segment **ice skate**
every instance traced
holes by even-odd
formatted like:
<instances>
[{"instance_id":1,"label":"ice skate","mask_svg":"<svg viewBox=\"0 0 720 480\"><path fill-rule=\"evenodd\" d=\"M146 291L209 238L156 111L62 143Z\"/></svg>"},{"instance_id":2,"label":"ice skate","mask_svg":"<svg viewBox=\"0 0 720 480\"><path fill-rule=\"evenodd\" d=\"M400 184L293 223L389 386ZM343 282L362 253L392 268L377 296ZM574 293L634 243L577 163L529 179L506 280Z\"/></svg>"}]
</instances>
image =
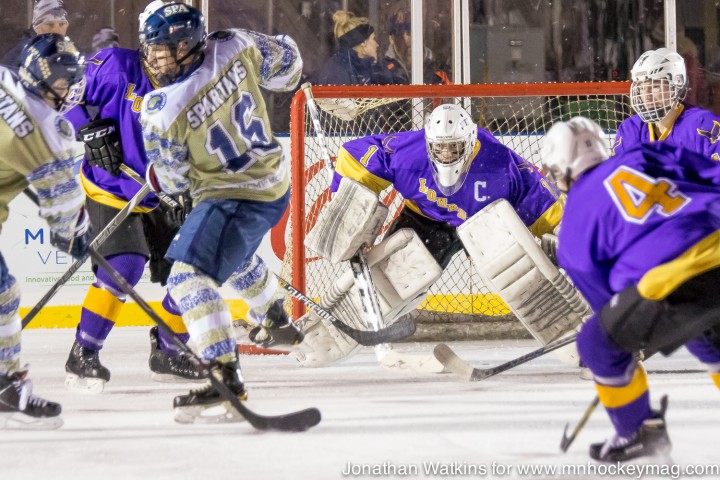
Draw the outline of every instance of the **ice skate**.
<instances>
[{"instance_id":1,"label":"ice skate","mask_svg":"<svg viewBox=\"0 0 720 480\"><path fill-rule=\"evenodd\" d=\"M190 357L186 354L181 352L174 354L160 348L160 343L158 335L158 327L153 327L150 331L150 337L151 349L149 359L149 367L152 372L152 378L154 381L170 383L175 382L194 382L199 381L205 378L197 367L192 362Z\"/></svg>"},{"instance_id":2,"label":"ice skate","mask_svg":"<svg viewBox=\"0 0 720 480\"><path fill-rule=\"evenodd\" d=\"M209 382L200 389L191 390L189 394L174 397L175 421L179 423L230 423L244 420L213 384ZM247 394L240 371L239 364L236 360L213 369L212 373L232 392L237 396L238 400L246 400Z\"/></svg>"},{"instance_id":3,"label":"ice skate","mask_svg":"<svg viewBox=\"0 0 720 480\"><path fill-rule=\"evenodd\" d=\"M27 378L27 371L18 371L9 375L0 377L0 428L9 429L57 429L64 423L60 417L61 405L32 395L32 381Z\"/></svg>"},{"instance_id":4,"label":"ice skate","mask_svg":"<svg viewBox=\"0 0 720 480\"><path fill-rule=\"evenodd\" d=\"M250 330L248 338L257 345L264 348L287 347L299 344L303 341L304 335L298 326L291 321L284 309L282 300L276 300L268 310L266 318L262 325L256 326Z\"/></svg>"},{"instance_id":5,"label":"ice skate","mask_svg":"<svg viewBox=\"0 0 720 480\"><path fill-rule=\"evenodd\" d=\"M87 348L75 341L65 366L66 371L68 374L65 381L65 385L68 389L79 393L94 394L98 394L102 392L105 384L110 378L110 371L100 363L99 356L99 350Z\"/></svg>"}]
</instances>

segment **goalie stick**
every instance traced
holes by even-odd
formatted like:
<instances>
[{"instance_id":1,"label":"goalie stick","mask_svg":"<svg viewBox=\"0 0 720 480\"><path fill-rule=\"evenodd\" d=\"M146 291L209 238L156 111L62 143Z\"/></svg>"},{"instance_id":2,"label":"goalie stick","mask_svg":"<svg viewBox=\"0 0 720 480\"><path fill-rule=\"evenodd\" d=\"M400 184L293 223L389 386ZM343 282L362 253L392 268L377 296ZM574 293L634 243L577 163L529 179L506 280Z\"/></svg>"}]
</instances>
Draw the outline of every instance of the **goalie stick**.
<instances>
[{"instance_id":1,"label":"goalie stick","mask_svg":"<svg viewBox=\"0 0 720 480\"><path fill-rule=\"evenodd\" d=\"M321 317L330 321L341 331L363 346L374 346L386 342L390 342L402 339L412 335L415 331L415 323L410 319L403 320L389 327L376 331L365 331L356 329L346 324L306 296L277 274L274 275L281 287L287 291L294 297L301 301L307 306L312 309ZM147 185L144 179L123 164L120 169L138 183L143 185ZM172 207L178 205L172 198L165 194L160 193L156 196L164 203Z\"/></svg>"},{"instance_id":2,"label":"goalie stick","mask_svg":"<svg viewBox=\"0 0 720 480\"><path fill-rule=\"evenodd\" d=\"M212 368L217 368L217 365L209 365L201 360L169 327L152 309L127 281L92 247L89 247L89 253L93 260L105 270L122 290L133 299L144 312L162 329L169 335L176 347L189 356L195 365L200 368L220 394L255 428L259 430L294 431L304 431L318 424L321 419L320 411L314 407L282 415L272 416L265 416L252 411L229 390L221 380L211 373Z\"/></svg>"},{"instance_id":3,"label":"goalie stick","mask_svg":"<svg viewBox=\"0 0 720 480\"><path fill-rule=\"evenodd\" d=\"M294 287L282 278L276 275L277 280L282 288L289 292L291 295L301 301L319 316L331 322L341 331L363 346L373 346L402 339L412 335L415 331L416 326L414 321L409 318L403 319L394 324L382 329L374 331L365 331L356 329L344 323L327 310L319 305Z\"/></svg>"},{"instance_id":4,"label":"goalie stick","mask_svg":"<svg viewBox=\"0 0 720 480\"><path fill-rule=\"evenodd\" d=\"M485 368L473 367L458 356L451 348L444 344L439 344L435 347L434 352L435 357L450 372L468 381L481 381L539 357L570 344L576 340L577 334L572 335L552 342L534 351L510 361L492 368Z\"/></svg>"}]
</instances>

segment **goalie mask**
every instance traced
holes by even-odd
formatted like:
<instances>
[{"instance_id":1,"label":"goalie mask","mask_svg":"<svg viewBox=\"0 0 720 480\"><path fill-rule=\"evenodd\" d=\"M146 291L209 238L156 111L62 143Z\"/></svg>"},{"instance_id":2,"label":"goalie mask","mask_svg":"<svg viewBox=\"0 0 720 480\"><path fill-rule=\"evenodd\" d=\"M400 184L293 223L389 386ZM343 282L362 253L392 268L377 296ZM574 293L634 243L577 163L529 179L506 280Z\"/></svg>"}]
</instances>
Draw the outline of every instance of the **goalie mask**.
<instances>
[{"instance_id":1,"label":"goalie mask","mask_svg":"<svg viewBox=\"0 0 720 480\"><path fill-rule=\"evenodd\" d=\"M474 151L477 140L477 128L466 111L457 105L451 104L445 104L434 109L429 118L425 128L426 146L434 179L442 195L450 196L461 188L468 174L469 168L474 157Z\"/></svg>"},{"instance_id":2,"label":"goalie mask","mask_svg":"<svg viewBox=\"0 0 720 480\"><path fill-rule=\"evenodd\" d=\"M199 10L181 3L152 2L139 17L140 25L139 37L141 46L140 50L144 65L148 74L155 83L161 87L169 85L185 77L194 71L200 65L206 38L204 17ZM160 7L152 13L148 9Z\"/></svg>"},{"instance_id":3,"label":"goalie mask","mask_svg":"<svg viewBox=\"0 0 720 480\"><path fill-rule=\"evenodd\" d=\"M86 67L85 60L68 37L53 33L37 35L26 45L21 54L21 65L18 73L23 87L28 91L42 98L47 104L60 113L65 113L75 106L82 100L85 87L85 79L84 75Z\"/></svg>"},{"instance_id":4,"label":"goalie mask","mask_svg":"<svg viewBox=\"0 0 720 480\"><path fill-rule=\"evenodd\" d=\"M567 122L556 122L545 136L541 151L542 163L546 174L553 179L560 190L564 192L568 191L573 181L577 179L582 173L609 158L609 151L600 126L593 121L583 117L576 117Z\"/></svg>"},{"instance_id":5,"label":"goalie mask","mask_svg":"<svg viewBox=\"0 0 720 480\"><path fill-rule=\"evenodd\" d=\"M688 88L688 81L685 63L682 56L666 48L661 48L643 53L633 66L631 72L632 82L630 95L631 105L635 111L645 123L658 122L664 119L671 109L679 105L685 98Z\"/></svg>"}]
</instances>

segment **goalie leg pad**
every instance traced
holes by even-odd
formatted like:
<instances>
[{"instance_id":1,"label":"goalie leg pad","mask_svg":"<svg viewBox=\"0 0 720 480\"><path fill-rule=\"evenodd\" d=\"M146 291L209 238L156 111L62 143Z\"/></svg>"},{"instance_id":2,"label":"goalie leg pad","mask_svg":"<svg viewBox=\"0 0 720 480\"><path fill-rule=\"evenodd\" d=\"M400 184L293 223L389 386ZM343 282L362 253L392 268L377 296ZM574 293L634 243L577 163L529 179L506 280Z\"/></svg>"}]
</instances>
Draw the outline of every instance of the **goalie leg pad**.
<instances>
[{"instance_id":1,"label":"goalie leg pad","mask_svg":"<svg viewBox=\"0 0 720 480\"><path fill-rule=\"evenodd\" d=\"M458 228L458 233L485 284L493 288L533 336L543 345L578 331L584 318L592 314L589 305L569 281L548 258L507 200L501 199L491 204L471 218ZM573 344L558 351L563 359L577 366L578 354Z\"/></svg>"},{"instance_id":2,"label":"goalie leg pad","mask_svg":"<svg viewBox=\"0 0 720 480\"><path fill-rule=\"evenodd\" d=\"M414 231L403 228L385 239L370 251L367 258L386 324L390 325L417 307L425 297L425 291L442 275L442 270ZM294 355L303 366L322 366L331 364L349 356L357 351L360 347L354 340L348 337L334 327L331 322L322 319L311 312L299 320L305 338ZM320 305L347 324L357 329L367 330L369 327L363 313L358 291L354 284L352 273L348 268L324 296Z\"/></svg>"},{"instance_id":3,"label":"goalie leg pad","mask_svg":"<svg viewBox=\"0 0 720 480\"><path fill-rule=\"evenodd\" d=\"M338 188L331 201L321 214L316 224L306 237L305 242L306 247L332 263L336 264L353 256L363 244L372 245L387 216L388 208L379 201L376 193L356 181L343 177Z\"/></svg>"}]
</instances>

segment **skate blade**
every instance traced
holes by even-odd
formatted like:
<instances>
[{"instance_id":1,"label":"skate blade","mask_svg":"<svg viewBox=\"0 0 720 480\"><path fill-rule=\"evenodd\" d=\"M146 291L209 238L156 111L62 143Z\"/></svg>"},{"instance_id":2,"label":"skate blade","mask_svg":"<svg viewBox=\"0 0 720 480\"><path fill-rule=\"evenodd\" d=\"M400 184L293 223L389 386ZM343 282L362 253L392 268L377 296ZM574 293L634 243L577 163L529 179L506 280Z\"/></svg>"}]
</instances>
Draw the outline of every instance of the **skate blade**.
<instances>
[{"instance_id":1,"label":"skate blade","mask_svg":"<svg viewBox=\"0 0 720 480\"><path fill-rule=\"evenodd\" d=\"M237 423L246 421L246 419L242 416L231 406L230 402L225 401L211 406L199 406L175 408L174 410L175 414L174 419L177 423L186 424L209 424L232 423Z\"/></svg>"},{"instance_id":2,"label":"skate blade","mask_svg":"<svg viewBox=\"0 0 720 480\"><path fill-rule=\"evenodd\" d=\"M78 393L92 395L100 394L104 390L105 380L94 378L82 378L72 373L68 373L65 382L65 387L69 390Z\"/></svg>"},{"instance_id":3,"label":"skate blade","mask_svg":"<svg viewBox=\"0 0 720 480\"><path fill-rule=\"evenodd\" d=\"M60 428L63 424L63 420L60 416L52 417L33 417L20 412L11 412L7 413L0 413L0 429L7 430L52 430Z\"/></svg>"},{"instance_id":4,"label":"skate blade","mask_svg":"<svg viewBox=\"0 0 720 480\"><path fill-rule=\"evenodd\" d=\"M151 379L156 382L163 383L200 383L205 381L208 379L200 378L194 379L190 379L170 374L165 374L152 372Z\"/></svg>"}]
</instances>

